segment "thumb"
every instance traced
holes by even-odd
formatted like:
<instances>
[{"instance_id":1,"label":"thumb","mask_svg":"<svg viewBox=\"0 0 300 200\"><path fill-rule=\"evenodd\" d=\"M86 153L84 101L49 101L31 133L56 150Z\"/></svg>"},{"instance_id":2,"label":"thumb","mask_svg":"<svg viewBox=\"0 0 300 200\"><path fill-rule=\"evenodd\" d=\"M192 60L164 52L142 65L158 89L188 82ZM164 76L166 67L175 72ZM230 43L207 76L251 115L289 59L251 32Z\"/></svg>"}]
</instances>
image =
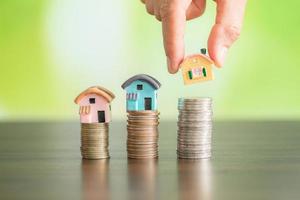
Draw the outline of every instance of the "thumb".
<instances>
[{"instance_id":1,"label":"thumb","mask_svg":"<svg viewBox=\"0 0 300 200\"><path fill-rule=\"evenodd\" d=\"M246 4L246 0L217 0L217 13L216 20L215 24L212 29L208 41L208 51L210 56L217 66L219 67L223 66L229 47L237 40L240 34Z\"/></svg>"}]
</instances>

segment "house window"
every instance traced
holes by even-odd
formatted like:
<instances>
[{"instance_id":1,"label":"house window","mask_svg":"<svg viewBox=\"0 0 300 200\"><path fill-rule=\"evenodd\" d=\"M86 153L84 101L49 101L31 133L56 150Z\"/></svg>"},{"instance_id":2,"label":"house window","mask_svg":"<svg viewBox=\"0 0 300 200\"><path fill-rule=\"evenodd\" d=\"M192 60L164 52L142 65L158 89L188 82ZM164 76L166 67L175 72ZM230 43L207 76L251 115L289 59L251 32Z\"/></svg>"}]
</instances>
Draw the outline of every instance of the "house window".
<instances>
[{"instance_id":1,"label":"house window","mask_svg":"<svg viewBox=\"0 0 300 200\"><path fill-rule=\"evenodd\" d=\"M137 90L143 90L143 85L142 84L138 84L137 86Z\"/></svg>"},{"instance_id":2,"label":"house window","mask_svg":"<svg viewBox=\"0 0 300 200\"><path fill-rule=\"evenodd\" d=\"M202 72L204 77L208 76L207 75L206 70L203 66Z\"/></svg>"},{"instance_id":3,"label":"house window","mask_svg":"<svg viewBox=\"0 0 300 200\"><path fill-rule=\"evenodd\" d=\"M193 78L193 74L191 70L188 71L188 76L191 81Z\"/></svg>"},{"instance_id":4,"label":"house window","mask_svg":"<svg viewBox=\"0 0 300 200\"><path fill-rule=\"evenodd\" d=\"M89 98L89 103L91 104L95 104L95 98Z\"/></svg>"}]
</instances>

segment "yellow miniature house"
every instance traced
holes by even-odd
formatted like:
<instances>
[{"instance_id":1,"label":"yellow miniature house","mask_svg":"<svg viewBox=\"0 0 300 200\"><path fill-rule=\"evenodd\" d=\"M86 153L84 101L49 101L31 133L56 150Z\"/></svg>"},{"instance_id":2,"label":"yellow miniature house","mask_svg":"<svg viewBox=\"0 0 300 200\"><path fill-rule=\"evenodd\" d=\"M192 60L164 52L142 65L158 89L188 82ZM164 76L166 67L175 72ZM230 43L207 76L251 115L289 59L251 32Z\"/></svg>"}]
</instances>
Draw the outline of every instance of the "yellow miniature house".
<instances>
[{"instance_id":1,"label":"yellow miniature house","mask_svg":"<svg viewBox=\"0 0 300 200\"><path fill-rule=\"evenodd\" d=\"M180 65L183 77L184 83L185 85L190 84L212 80L213 80L213 76L212 67L214 63L209 57L205 55L206 53L206 49L201 49L201 54L198 54L186 57Z\"/></svg>"}]
</instances>

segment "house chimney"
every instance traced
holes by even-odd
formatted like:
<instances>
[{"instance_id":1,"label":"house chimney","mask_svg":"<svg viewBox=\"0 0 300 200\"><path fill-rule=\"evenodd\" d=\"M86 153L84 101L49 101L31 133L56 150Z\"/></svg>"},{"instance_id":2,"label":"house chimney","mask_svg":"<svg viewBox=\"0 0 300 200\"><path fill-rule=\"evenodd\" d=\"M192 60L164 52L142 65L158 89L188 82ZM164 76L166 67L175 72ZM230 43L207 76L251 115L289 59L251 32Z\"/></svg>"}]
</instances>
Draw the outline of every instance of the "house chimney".
<instances>
[{"instance_id":1,"label":"house chimney","mask_svg":"<svg viewBox=\"0 0 300 200\"><path fill-rule=\"evenodd\" d=\"M201 50L201 54L207 55L206 54L206 48L201 48L200 52Z\"/></svg>"}]
</instances>

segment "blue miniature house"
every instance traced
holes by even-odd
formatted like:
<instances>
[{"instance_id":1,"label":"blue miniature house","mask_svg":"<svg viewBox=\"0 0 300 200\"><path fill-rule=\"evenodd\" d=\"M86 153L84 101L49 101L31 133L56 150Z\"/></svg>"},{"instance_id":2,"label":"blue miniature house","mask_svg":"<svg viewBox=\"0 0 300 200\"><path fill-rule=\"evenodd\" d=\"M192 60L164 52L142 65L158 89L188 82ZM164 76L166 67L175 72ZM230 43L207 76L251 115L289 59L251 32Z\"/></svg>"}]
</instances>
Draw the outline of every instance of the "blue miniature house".
<instances>
[{"instance_id":1,"label":"blue miniature house","mask_svg":"<svg viewBox=\"0 0 300 200\"><path fill-rule=\"evenodd\" d=\"M144 74L140 74L132 77L123 83L121 87L125 90L126 90L126 103L127 111L132 111L153 110L157 110L157 91L160 87L161 85L159 81L158 81L154 78L148 75Z\"/></svg>"}]
</instances>

